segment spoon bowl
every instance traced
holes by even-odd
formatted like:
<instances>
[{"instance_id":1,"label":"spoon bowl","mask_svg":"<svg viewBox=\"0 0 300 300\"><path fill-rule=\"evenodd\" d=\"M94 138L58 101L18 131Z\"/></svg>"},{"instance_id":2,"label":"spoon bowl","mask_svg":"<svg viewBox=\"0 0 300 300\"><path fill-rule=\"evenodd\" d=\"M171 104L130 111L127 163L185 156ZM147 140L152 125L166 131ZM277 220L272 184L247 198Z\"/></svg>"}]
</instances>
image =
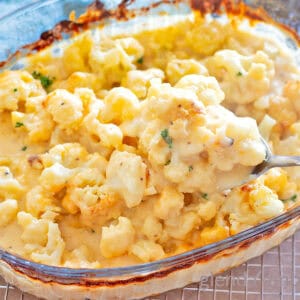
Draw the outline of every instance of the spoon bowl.
<instances>
[{"instance_id":1,"label":"spoon bowl","mask_svg":"<svg viewBox=\"0 0 300 300\"><path fill-rule=\"evenodd\" d=\"M264 161L253 168L248 169L238 170L238 174L230 179L227 177L228 180L223 184L219 186L219 190L224 190L229 189L240 186L258 178L272 168L277 167L283 167L300 166L300 156L290 156L274 155L265 139L261 137L261 142L265 147L266 151L266 155ZM236 180L237 176L238 178L240 179Z\"/></svg>"},{"instance_id":2,"label":"spoon bowl","mask_svg":"<svg viewBox=\"0 0 300 300\"><path fill-rule=\"evenodd\" d=\"M266 149L266 156L264 161L255 167L254 168L250 174L251 180L255 179L260 176L262 175L270 169L276 167L283 167L300 166L300 156L288 156L274 155L271 150L267 142L261 137L261 140L264 145Z\"/></svg>"}]
</instances>

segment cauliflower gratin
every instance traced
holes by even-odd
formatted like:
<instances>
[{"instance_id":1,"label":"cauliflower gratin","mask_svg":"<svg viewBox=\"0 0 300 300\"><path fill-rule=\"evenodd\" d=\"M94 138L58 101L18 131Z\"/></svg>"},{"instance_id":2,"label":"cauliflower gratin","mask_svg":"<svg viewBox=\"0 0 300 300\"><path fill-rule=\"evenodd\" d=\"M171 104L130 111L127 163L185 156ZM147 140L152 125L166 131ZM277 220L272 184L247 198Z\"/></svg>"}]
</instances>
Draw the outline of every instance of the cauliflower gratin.
<instances>
[{"instance_id":1,"label":"cauliflower gratin","mask_svg":"<svg viewBox=\"0 0 300 300\"><path fill-rule=\"evenodd\" d=\"M101 29L86 32L69 41L32 55L22 69L3 71L0 75L0 202L0 247L34 261L55 266L97 268L129 265L156 260L221 240L280 214L299 203L300 174L296 168L283 169L276 168L247 185L223 191L219 188L226 178L238 178L265 159L265 150L260 140L260 133L268 141L275 154L300 155L300 68L296 61L297 46L290 37L288 45L282 42L269 27L268 35L257 26L238 17L228 18L208 16L204 18L195 13L185 19L170 23L161 28L151 28L138 32L125 32L110 36Z\"/></svg>"}]
</instances>

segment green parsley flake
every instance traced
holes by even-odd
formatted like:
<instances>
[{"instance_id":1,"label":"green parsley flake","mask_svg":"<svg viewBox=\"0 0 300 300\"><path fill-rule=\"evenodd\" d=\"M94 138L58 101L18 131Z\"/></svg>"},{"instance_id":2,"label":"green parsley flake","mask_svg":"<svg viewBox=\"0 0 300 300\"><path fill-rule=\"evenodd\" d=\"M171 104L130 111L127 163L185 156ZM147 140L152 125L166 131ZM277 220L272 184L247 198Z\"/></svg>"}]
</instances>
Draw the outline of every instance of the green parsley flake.
<instances>
[{"instance_id":1,"label":"green parsley flake","mask_svg":"<svg viewBox=\"0 0 300 300\"><path fill-rule=\"evenodd\" d=\"M161 131L161 136L166 143L167 143L169 148L171 149L172 147L172 143L173 143L172 139L169 135L168 129L165 129Z\"/></svg>"},{"instance_id":2,"label":"green parsley flake","mask_svg":"<svg viewBox=\"0 0 300 300\"><path fill-rule=\"evenodd\" d=\"M16 128L18 128L23 126L25 125L21 122L16 122L15 127Z\"/></svg>"},{"instance_id":3,"label":"green parsley flake","mask_svg":"<svg viewBox=\"0 0 300 300\"><path fill-rule=\"evenodd\" d=\"M237 76L243 76L243 74L240 70L237 74Z\"/></svg>"},{"instance_id":4,"label":"green parsley flake","mask_svg":"<svg viewBox=\"0 0 300 300\"><path fill-rule=\"evenodd\" d=\"M27 150L27 146L23 146L21 150L24 151L26 151Z\"/></svg>"},{"instance_id":5,"label":"green parsley flake","mask_svg":"<svg viewBox=\"0 0 300 300\"><path fill-rule=\"evenodd\" d=\"M48 77L44 75L39 72L34 71L32 74L32 76L36 79L40 80L41 83L44 89L47 90L53 83L53 79L51 79Z\"/></svg>"},{"instance_id":6,"label":"green parsley flake","mask_svg":"<svg viewBox=\"0 0 300 300\"><path fill-rule=\"evenodd\" d=\"M201 197L206 200L208 200L208 194L206 193L201 193Z\"/></svg>"},{"instance_id":7,"label":"green parsley flake","mask_svg":"<svg viewBox=\"0 0 300 300\"><path fill-rule=\"evenodd\" d=\"M144 60L144 59L143 55L142 57L140 57L137 61L138 64L143 64Z\"/></svg>"},{"instance_id":8,"label":"green parsley flake","mask_svg":"<svg viewBox=\"0 0 300 300\"><path fill-rule=\"evenodd\" d=\"M190 173L193 169L193 166L191 164L189 167L189 171Z\"/></svg>"},{"instance_id":9,"label":"green parsley flake","mask_svg":"<svg viewBox=\"0 0 300 300\"><path fill-rule=\"evenodd\" d=\"M296 195L298 194L295 194L290 197L290 198L282 200L284 202L288 202L293 201L291 202L296 202L298 196Z\"/></svg>"},{"instance_id":10,"label":"green parsley flake","mask_svg":"<svg viewBox=\"0 0 300 300\"><path fill-rule=\"evenodd\" d=\"M19 89L15 88L14 87L13 92L17 92L18 90Z\"/></svg>"}]
</instances>

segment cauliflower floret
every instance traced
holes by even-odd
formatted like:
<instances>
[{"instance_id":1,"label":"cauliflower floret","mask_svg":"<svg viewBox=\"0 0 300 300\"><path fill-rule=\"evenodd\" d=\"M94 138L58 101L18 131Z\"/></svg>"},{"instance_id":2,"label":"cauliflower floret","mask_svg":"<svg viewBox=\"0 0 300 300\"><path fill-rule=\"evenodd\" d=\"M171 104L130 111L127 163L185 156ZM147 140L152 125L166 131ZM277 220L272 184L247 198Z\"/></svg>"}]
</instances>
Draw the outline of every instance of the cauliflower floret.
<instances>
[{"instance_id":1,"label":"cauliflower floret","mask_svg":"<svg viewBox=\"0 0 300 300\"><path fill-rule=\"evenodd\" d=\"M235 151L236 158L239 163L245 166L253 166L257 165L262 162L265 158L266 152L264 144L260 141L260 136L257 125L255 120L251 118L238 118L236 117L231 119L227 125L226 132L226 136L230 138L234 141L233 148Z\"/></svg>"},{"instance_id":2,"label":"cauliflower floret","mask_svg":"<svg viewBox=\"0 0 300 300\"><path fill-rule=\"evenodd\" d=\"M267 141L268 141L271 134L272 130L276 124L277 122L267 114L263 117L263 118L259 124L259 131L262 137Z\"/></svg>"},{"instance_id":3,"label":"cauliflower floret","mask_svg":"<svg viewBox=\"0 0 300 300\"><path fill-rule=\"evenodd\" d=\"M196 26L193 26L184 32L184 38L186 42L186 47L198 55L202 56L209 56L216 52L217 50L222 48L225 41L231 33L230 28L230 22L220 22L217 20L212 20L208 22L200 14L195 16L196 20L195 21Z\"/></svg>"},{"instance_id":4,"label":"cauliflower floret","mask_svg":"<svg viewBox=\"0 0 300 300\"><path fill-rule=\"evenodd\" d=\"M64 167L64 166L58 163L54 163L51 167L45 168L39 178L39 182L41 186L47 190L55 193L62 189L67 183L70 178L75 174L75 171Z\"/></svg>"},{"instance_id":5,"label":"cauliflower floret","mask_svg":"<svg viewBox=\"0 0 300 300\"><path fill-rule=\"evenodd\" d=\"M58 86L59 89L65 89L72 93L78 88L91 89L95 91L96 92L102 88L103 82L104 81L101 75L99 74L95 74L83 72L74 72L64 81L60 82Z\"/></svg>"},{"instance_id":6,"label":"cauliflower floret","mask_svg":"<svg viewBox=\"0 0 300 300\"><path fill-rule=\"evenodd\" d=\"M193 59L174 59L169 62L167 66L166 71L168 77L168 81L173 85L175 85L180 79L186 75L193 74L197 74L207 76L208 72L205 66L199 62Z\"/></svg>"},{"instance_id":7,"label":"cauliflower floret","mask_svg":"<svg viewBox=\"0 0 300 300\"><path fill-rule=\"evenodd\" d=\"M154 212L155 216L161 219L165 220L169 218L179 216L180 212L184 205L184 196L182 193L178 192L173 188L175 187L166 187L161 193L154 206Z\"/></svg>"},{"instance_id":8,"label":"cauliflower floret","mask_svg":"<svg viewBox=\"0 0 300 300\"><path fill-rule=\"evenodd\" d=\"M46 234L47 239L47 243L46 246L41 249L36 251L31 254L31 257L34 261L45 264L57 266L61 264L62 258L63 253L65 248L65 243L61 236L61 233L58 224L52 223L54 222L49 222L47 236Z\"/></svg>"},{"instance_id":9,"label":"cauliflower floret","mask_svg":"<svg viewBox=\"0 0 300 300\"><path fill-rule=\"evenodd\" d=\"M141 260L144 262L147 262L162 259L165 255L164 251L161 245L158 244L152 241L146 240L139 240L139 241L132 245L130 249L130 252L136 256Z\"/></svg>"},{"instance_id":10,"label":"cauliflower floret","mask_svg":"<svg viewBox=\"0 0 300 300\"><path fill-rule=\"evenodd\" d=\"M120 194L125 201L126 205L130 208L139 205L142 200L146 186L146 166L143 162L141 157L137 155L127 152L126 151L122 152L115 150L112 155L109 162L107 167L106 174L107 179L105 185L114 191Z\"/></svg>"},{"instance_id":11,"label":"cauliflower floret","mask_svg":"<svg viewBox=\"0 0 300 300\"><path fill-rule=\"evenodd\" d=\"M298 102L294 102L288 98L283 97L279 96L273 96L275 97L271 97L268 109L267 110L268 114L282 125L285 127L288 127L295 123L298 119L297 112L295 108L295 104Z\"/></svg>"},{"instance_id":12,"label":"cauliflower floret","mask_svg":"<svg viewBox=\"0 0 300 300\"><path fill-rule=\"evenodd\" d=\"M74 268L79 268L77 267L84 268L100 268L101 264L97 261L95 261L91 262L89 248L84 245L80 246L80 247L75 249L67 256L66 261L64 264L65 267Z\"/></svg>"},{"instance_id":13,"label":"cauliflower floret","mask_svg":"<svg viewBox=\"0 0 300 300\"><path fill-rule=\"evenodd\" d=\"M164 73L162 70L155 68L149 68L151 69L143 70L135 70L129 71L126 75L122 80L122 85L127 88L131 90L139 99L142 99L146 97L148 89L150 86L150 82L154 79L158 79L161 81L165 78Z\"/></svg>"},{"instance_id":14,"label":"cauliflower floret","mask_svg":"<svg viewBox=\"0 0 300 300\"><path fill-rule=\"evenodd\" d=\"M162 140L161 133L161 120L155 120L149 122L146 127L141 134L139 141L139 147L145 154L148 153L148 157L150 161L155 164L163 165L167 162L170 155L170 147ZM169 133L167 130L165 130L166 134ZM171 146L171 139L170 144Z\"/></svg>"},{"instance_id":15,"label":"cauliflower floret","mask_svg":"<svg viewBox=\"0 0 300 300\"><path fill-rule=\"evenodd\" d=\"M181 215L180 216L176 221L167 219L165 222L166 226L166 232L172 237L176 239L184 240L186 239L188 234L196 227L200 225L201 221L201 220L197 215L195 212L188 212Z\"/></svg>"},{"instance_id":16,"label":"cauliflower floret","mask_svg":"<svg viewBox=\"0 0 300 300\"><path fill-rule=\"evenodd\" d=\"M251 206L257 215L266 219L269 218L274 217L280 214L284 211L284 204L278 198L277 194L274 193L271 189L267 187L262 185L257 185L249 194L249 202Z\"/></svg>"},{"instance_id":17,"label":"cauliflower floret","mask_svg":"<svg viewBox=\"0 0 300 300\"><path fill-rule=\"evenodd\" d=\"M134 62L143 56L144 52L143 48L138 41L131 37L113 40L106 37L102 37L100 43L94 44L90 52L89 59L89 64L93 72L94 73L101 73L108 86L111 86L115 83L119 83L122 79L128 70L132 70L136 68Z\"/></svg>"},{"instance_id":18,"label":"cauliflower floret","mask_svg":"<svg viewBox=\"0 0 300 300\"><path fill-rule=\"evenodd\" d=\"M197 208L197 212L198 216L202 219L207 222L211 220L216 216L217 212L217 206L215 202L206 200L206 201L199 204Z\"/></svg>"},{"instance_id":19,"label":"cauliflower floret","mask_svg":"<svg viewBox=\"0 0 300 300\"><path fill-rule=\"evenodd\" d=\"M254 55L244 56L233 50L229 50L221 50L215 53L212 57L208 58L206 65L210 74L216 77L225 93L226 97L226 101L232 103L245 104L253 102L268 92L272 78L274 77L274 64L264 52L260 51L256 52Z\"/></svg>"},{"instance_id":20,"label":"cauliflower floret","mask_svg":"<svg viewBox=\"0 0 300 300\"><path fill-rule=\"evenodd\" d=\"M21 238L25 244L25 248L29 253L31 257L34 261L51 265L61 265L61 260L65 246L65 243L62 238L60 230L57 224L52 221L52 216L48 220L46 214L45 218L40 219L34 218L31 214L24 212L19 212L17 216L18 224L23 228L23 232Z\"/></svg>"},{"instance_id":21,"label":"cauliflower floret","mask_svg":"<svg viewBox=\"0 0 300 300\"><path fill-rule=\"evenodd\" d=\"M50 138L54 127L54 123L51 116L48 112L41 108L38 112L30 113L12 112L11 115L13 125L16 127L16 124L24 124L24 127L28 132L29 141L35 143L48 141Z\"/></svg>"},{"instance_id":22,"label":"cauliflower floret","mask_svg":"<svg viewBox=\"0 0 300 300\"><path fill-rule=\"evenodd\" d=\"M8 199L0 203L0 227L8 225L11 222L16 218L18 210L18 204L16 200L14 199Z\"/></svg>"},{"instance_id":23,"label":"cauliflower floret","mask_svg":"<svg viewBox=\"0 0 300 300\"><path fill-rule=\"evenodd\" d=\"M236 148L238 149L237 154L238 159L239 163L243 165L244 166L254 166L259 164L264 161L266 155L266 151L265 147L260 140L254 140L246 139L248 140L241 141L237 146Z\"/></svg>"},{"instance_id":24,"label":"cauliflower floret","mask_svg":"<svg viewBox=\"0 0 300 300\"><path fill-rule=\"evenodd\" d=\"M69 180L69 185L81 187L88 186L98 186L103 184L105 180L104 175L103 171L102 173L98 168L90 168L84 167L86 168L80 168L76 174Z\"/></svg>"},{"instance_id":25,"label":"cauliflower floret","mask_svg":"<svg viewBox=\"0 0 300 300\"><path fill-rule=\"evenodd\" d=\"M67 129L78 128L82 119L83 115L83 107L81 99L76 95L71 93L66 90L61 89L57 89L49 94L48 94L46 102L47 111L52 115L54 121L63 129Z\"/></svg>"},{"instance_id":26,"label":"cauliflower floret","mask_svg":"<svg viewBox=\"0 0 300 300\"><path fill-rule=\"evenodd\" d=\"M14 111L18 109L18 105L20 101L26 101L29 97L33 97L42 95L46 95L46 93L42 87L39 81L34 79L27 71L5 71L0 74L0 97L1 101L0 106L0 112L4 110L10 110Z\"/></svg>"},{"instance_id":27,"label":"cauliflower floret","mask_svg":"<svg viewBox=\"0 0 300 300\"><path fill-rule=\"evenodd\" d=\"M100 101L95 101L90 104L89 108L89 112L84 119L83 123L88 133L92 135L94 139L98 139L101 144L105 147L110 147L119 148L122 143L123 135L121 129L117 125L113 124L104 124L100 122L98 118L100 111L104 109L104 104Z\"/></svg>"},{"instance_id":28,"label":"cauliflower floret","mask_svg":"<svg viewBox=\"0 0 300 300\"><path fill-rule=\"evenodd\" d=\"M102 227L102 233L100 245L101 254L105 257L108 258L119 256L124 254L128 251L134 240L135 232L130 220L124 217L118 217L118 224L114 225L110 225L109 227Z\"/></svg>"},{"instance_id":29,"label":"cauliflower floret","mask_svg":"<svg viewBox=\"0 0 300 300\"><path fill-rule=\"evenodd\" d=\"M272 168L274 169L270 169L263 177L264 184L271 189L280 196L285 193L286 188L288 184L288 177L287 172L280 168Z\"/></svg>"},{"instance_id":30,"label":"cauliflower floret","mask_svg":"<svg viewBox=\"0 0 300 300\"><path fill-rule=\"evenodd\" d=\"M57 59L55 56L56 62L50 65L55 67L55 70L53 70L54 76L58 79L62 79L66 78L71 74L78 71L83 72L90 72L90 68L87 62L89 58L89 54L94 43L90 31L88 31L83 34L74 37L73 42L66 46L63 52L62 61L62 66L59 68L57 68Z\"/></svg>"},{"instance_id":31,"label":"cauliflower floret","mask_svg":"<svg viewBox=\"0 0 300 300\"><path fill-rule=\"evenodd\" d=\"M164 174L167 179L174 183L179 183L185 180L186 176L187 176L189 171L185 163L177 161L178 162L172 163L172 160L171 162L167 164L164 168Z\"/></svg>"},{"instance_id":32,"label":"cauliflower floret","mask_svg":"<svg viewBox=\"0 0 300 300\"><path fill-rule=\"evenodd\" d=\"M60 208L54 205L53 200L50 194L45 191L41 186L37 186L27 192L26 197L26 210L35 217L38 217L45 212L50 210L51 211L55 211L59 212Z\"/></svg>"},{"instance_id":33,"label":"cauliflower floret","mask_svg":"<svg viewBox=\"0 0 300 300\"><path fill-rule=\"evenodd\" d=\"M33 244L43 246L45 246L47 242L47 238L48 226L49 221L48 221L44 219L38 219L34 217L29 213L27 213L22 211L17 214L18 225L19 224L23 228L23 232L21 236L21 239L27 244Z\"/></svg>"},{"instance_id":34,"label":"cauliflower floret","mask_svg":"<svg viewBox=\"0 0 300 300\"><path fill-rule=\"evenodd\" d=\"M143 108L143 116L146 118L151 120L156 119L161 119L165 121L173 121L179 118L185 118L189 115L193 115L201 113L204 109L204 105L199 101L197 96L193 90L189 89L182 88L172 87L168 84L155 84L150 87L148 92L147 99Z\"/></svg>"},{"instance_id":35,"label":"cauliflower floret","mask_svg":"<svg viewBox=\"0 0 300 300\"><path fill-rule=\"evenodd\" d=\"M120 123L124 121L133 119L138 113L140 107L138 99L132 91L126 88L118 87L119 88L114 88L108 92L107 96L104 98L104 102L105 106L101 112L101 119L104 123L113 122Z\"/></svg>"},{"instance_id":36,"label":"cauliflower floret","mask_svg":"<svg viewBox=\"0 0 300 300\"><path fill-rule=\"evenodd\" d=\"M104 186L87 186L79 188L77 187L69 187L62 201L62 205L67 212L71 214L75 214L80 211L80 218L83 224L90 226L91 224L95 225L95 223L99 224L104 224L108 220L121 214L121 208L123 207L121 199L116 194L112 192L107 190L107 186L103 185Z\"/></svg>"},{"instance_id":37,"label":"cauliflower floret","mask_svg":"<svg viewBox=\"0 0 300 300\"><path fill-rule=\"evenodd\" d=\"M13 175L8 167L4 166L0 166L0 195L4 198L16 197L19 196L23 189L19 182L13 176Z\"/></svg>"},{"instance_id":38,"label":"cauliflower floret","mask_svg":"<svg viewBox=\"0 0 300 300\"><path fill-rule=\"evenodd\" d=\"M68 182L69 186L83 187L88 186L99 186L103 184L105 180L105 173L107 165L107 161L104 157L97 153L93 153L86 156L85 161L80 164L79 165L74 176Z\"/></svg>"},{"instance_id":39,"label":"cauliflower floret","mask_svg":"<svg viewBox=\"0 0 300 300\"><path fill-rule=\"evenodd\" d=\"M134 38L130 37L126 37L124 38L116 39L115 41L117 48L120 48L121 47L126 54L121 60L124 59L124 60L128 60L128 59L134 62L135 62L142 57L143 57L144 53L144 49L142 45L139 42L139 41Z\"/></svg>"},{"instance_id":40,"label":"cauliflower floret","mask_svg":"<svg viewBox=\"0 0 300 300\"><path fill-rule=\"evenodd\" d=\"M183 77L177 82L176 87L181 88L186 88L194 91L197 95L199 100L206 106L214 104L219 104L224 100L225 96L224 92L222 91L216 78L210 76L194 75L188 75Z\"/></svg>"},{"instance_id":41,"label":"cauliflower floret","mask_svg":"<svg viewBox=\"0 0 300 300\"><path fill-rule=\"evenodd\" d=\"M46 168L58 163L68 168L74 168L80 164L81 164L87 159L88 155L88 153L84 147L77 143L67 143L63 144L59 144L51 148L48 153L46 153L41 156L43 165Z\"/></svg>"},{"instance_id":42,"label":"cauliflower floret","mask_svg":"<svg viewBox=\"0 0 300 300\"><path fill-rule=\"evenodd\" d=\"M11 114L12 123L16 130L26 129L28 132L29 142L41 142L48 141L50 138L54 127L54 123L51 115L48 111L44 109L45 96L37 96L35 97L31 97L26 99L25 108L25 112L13 111ZM22 126L20 127L20 123Z\"/></svg>"},{"instance_id":43,"label":"cauliflower floret","mask_svg":"<svg viewBox=\"0 0 300 300\"><path fill-rule=\"evenodd\" d=\"M145 220L145 221L142 228L142 233L150 240L151 240L155 241L159 239L162 233L163 228L162 225L156 217L152 216L148 216Z\"/></svg>"},{"instance_id":44,"label":"cauliflower floret","mask_svg":"<svg viewBox=\"0 0 300 300\"><path fill-rule=\"evenodd\" d=\"M67 213L72 215L73 214L77 214L79 211L80 210L78 204L77 206L75 202L71 197L71 196L74 190L77 191L77 189L71 189L73 190L69 190L63 198L61 204L64 209Z\"/></svg>"},{"instance_id":45,"label":"cauliflower floret","mask_svg":"<svg viewBox=\"0 0 300 300\"><path fill-rule=\"evenodd\" d=\"M63 204L64 206L66 200L68 199L78 207L79 207L82 212L86 209L94 206L98 203L101 198L102 195L101 190L98 186L84 186L86 187L79 188L75 188L72 190L68 191L69 195L69 198L67 195L67 199L64 198Z\"/></svg>"}]
</instances>

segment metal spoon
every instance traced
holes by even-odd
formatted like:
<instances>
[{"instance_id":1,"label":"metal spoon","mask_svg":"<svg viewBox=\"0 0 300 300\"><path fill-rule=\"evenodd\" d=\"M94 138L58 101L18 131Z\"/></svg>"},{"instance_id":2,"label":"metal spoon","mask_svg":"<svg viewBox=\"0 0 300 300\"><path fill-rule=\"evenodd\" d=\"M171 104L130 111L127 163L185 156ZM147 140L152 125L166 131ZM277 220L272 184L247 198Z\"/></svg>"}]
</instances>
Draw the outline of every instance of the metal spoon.
<instances>
[{"instance_id":1,"label":"metal spoon","mask_svg":"<svg viewBox=\"0 0 300 300\"><path fill-rule=\"evenodd\" d=\"M270 169L276 167L281 167L300 166L300 156L287 156L273 155L273 154L267 142L261 137L261 141L264 145L266 150L265 160L261 163L253 168L247 167L241 167L231 171L229 177L228 174L223 174L217 179L218 183L217 187L219 191L223 191L229 189L240 186L249 182L257 178L262 175Z\"/></svg>"},{"instance_id":2,"label":"metal spoon","mask_svg":"<svg viewBox=\"0 0 300 300\"><path fill-rule=\"evenodd\" d=\"M300 156L289 156L273 155L273 154L267 142L261 137L261 140L264 145L266 149L266 156L264 161L255 167L252 171L250 175L252 179L255 179L260 176L266 172L270 169L276 167L283 167L300 166Z\"/></svg>"}]
</instances>

